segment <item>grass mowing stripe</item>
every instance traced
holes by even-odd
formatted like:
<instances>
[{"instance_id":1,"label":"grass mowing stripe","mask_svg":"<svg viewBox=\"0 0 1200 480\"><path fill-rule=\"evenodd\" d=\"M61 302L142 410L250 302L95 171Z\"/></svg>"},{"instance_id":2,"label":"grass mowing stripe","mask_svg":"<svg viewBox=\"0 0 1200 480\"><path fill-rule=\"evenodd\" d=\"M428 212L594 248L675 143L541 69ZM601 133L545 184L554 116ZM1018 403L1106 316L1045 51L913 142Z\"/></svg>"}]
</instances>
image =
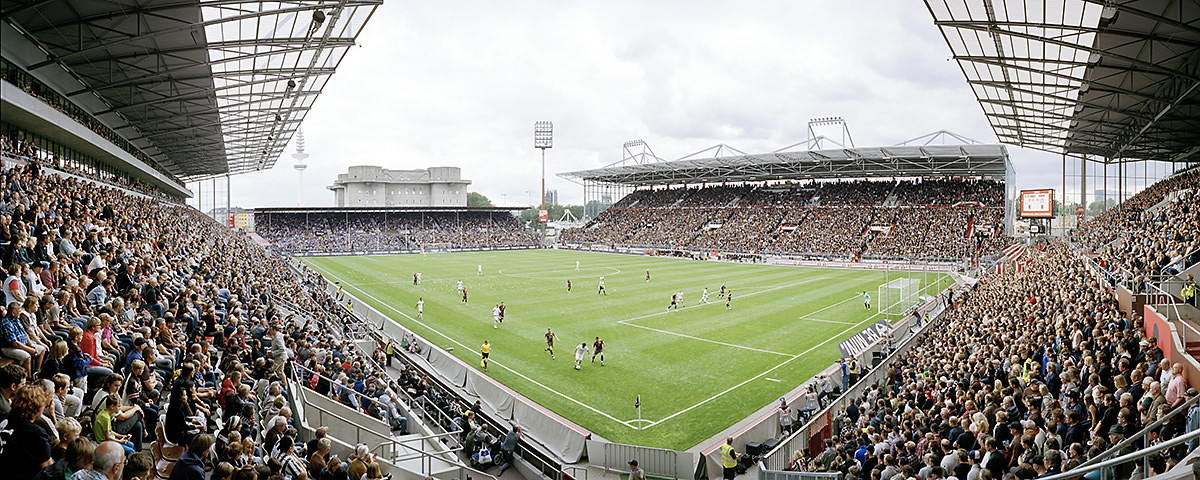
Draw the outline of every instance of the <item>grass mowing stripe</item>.
<instances>
[{"instance_id":1,"label":"grass mowing stripe","mask_svg":"<svg viewBox=\"0 0 1200 480\"><path fill-rule=\"evenodd\" d=\"M617 323L623 325L639 328L666 334L724 346L780 356L790 356L790 354L724 342L664 330L632 323L633 321L667 314L672 311L667 310L619 321ZM813 278L787 285L777 286L742 295L738 298L743 298L784 288L792 287L808 283L819 280L833 278L831 277L813 277ZM720 305L719 301L714 303L698 303L691 306L678 309L675 311L693 309L708 305Z\"/></svg>"},{"instance_id":2,"label":"grass mowing stripe","mask_svg":"<svg viewBox=\"0 0 1200 480\"><path fill-rule=\"evenodd\" d=\"M504 365L498 361L492 360L490 363L494 364L546 390L573 402L581 406L605 417L613 421L624 425L630 428L635 428L627 422L618 419L609 414L581 402L530 378ZM427 329L436 333L467 350L472 350L473 347L468 346L414 318L389 305L376 297L356 287L353 287L364 295L375 300L376 302L407 318L413 322L421 325ZM330 272L325 271L325 273L340 281L341 279Z\"/></svg>"},{"instance_id":3,"label":"grass mowing stripe","mask_svg":"<svg viewBox=\"0 0 1200 480\"><path fill-rule=\"evenodd\" d=\"M687 412L719 397L767 374L797 359L830 342L877 317L883 314L883 312L879 312L857 323L852 325L839 333L818 344L759 374L702 401L698 403L650 424L646 428L651 427Z\"/></svg>"},{"instance_id":4,"label":"grass mowing stripe","mask_svg":"<svg viewBox=\"0 0 1200 480\"><path fill-rule=\"evenodd\" d=\"M812 377L837 358L838 332L874 313L852 307L859 290L874 290L885 281L883 272L683 260L555 250L527 250L484 255L466 252L449 254L306 258L302 260L355 284L354 293L408 328L452 351L452 355L467 363L478 362L478 349L459 345L477 345L488 338L503 364L486 375L548 409L612 441L683 450L690 448ZM589 346L596 335L606 340L607 367L585 359L583 370L574 370L570 352L583 341ZM663 418L697 404L808 349L803 359L784 364L766 375L774 380L751 382L663 422ZM722 283L734 291L734 310L695 308L702 289L712 291L711 304L725 303L715 296ZM746 350L620 324L618 320L646 317L631 324L785 354L747 354ZM555 349L566 358L555 361L543 349L547 326L561 337ZM682 290L690 303L676 312L664 315L670 294ZM656 420L663 427L637 431L633 399L642 395L643 427ZM505 323L492 329L491 306L503 301L509 306ZM596 276L605 275L609 296L596 296ZM470 304L463 304L455 286L460 279L470 291ZM417 296L425 299L424 319L414 321ZM411 275L423 271L423 285L412 285ZM575 291L566 291L566 279L574 280ZM766 290L807 280L806 285ZM477 276L478 264L482 264L485 276ZM645 281L645 270L652 272L652 281ZM573 271L577 260L581 261L581 271Z\"/></svg>"}]
</instances>

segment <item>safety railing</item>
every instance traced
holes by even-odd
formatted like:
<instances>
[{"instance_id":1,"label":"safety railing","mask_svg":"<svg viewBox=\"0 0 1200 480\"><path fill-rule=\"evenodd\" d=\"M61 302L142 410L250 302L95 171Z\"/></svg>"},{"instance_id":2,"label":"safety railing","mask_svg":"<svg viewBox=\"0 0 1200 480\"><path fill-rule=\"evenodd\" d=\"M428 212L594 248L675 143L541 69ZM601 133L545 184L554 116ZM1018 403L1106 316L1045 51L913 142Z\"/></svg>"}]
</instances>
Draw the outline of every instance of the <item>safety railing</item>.
<instances>
[{"instance_id":1,"label":"safety railing","mask_svg":"<svg viewBox=\"0 0 1200 480\"><path fill-rule=\"evenodd\" d=\"M349 387L343 385L330 377L310 369L301 365L294 365L294 370L299 378L295 379L305 388L309 388L305 382L315 376L320 380L324 380L330 383L331 387L330 394L337 388L347 390L348 395L356 399L360 406L369 404L367 402L383 404L382 400L358 392ZM405 417L401 412L406 405L411 410L417 403L405 392L398 392L392 389L391 392L403 397L408 402L401 402L400 399L390 399L391 401L399 403L396 405L390 405L387 414L388 416L392 415L392 409L396 410L396 415L400 417ZM359 408L358 412L370 416ZM327 395L327 398L333 399L333 397ZM354 408L348 405L344 405L348 408ZM400 403L405 403L405 405L398 405ZM336 400L340 403L340 399ZM313 390L316 393L321 393Z\"/></svg>"},{"instance_id":2,"label":"safety railing","mask_svg":"<svg viewBox=\"0 0 1200 480\"><path fill-rule=\"evenodd\" d=\"M343 423L354 428L354 444L364 444L370 442L392 442L393 438L361 425L355 421L328 409L309 402L304 405L304 409L310 409L317 413L317 425L328 425L325 417L329 417L338 420ZM338 439L348 443L350 439L339 436ZM364 441L364 436L367 437Z\"/></svg>"},{"instance_id":3,"label":"safety railing","mask_svg":"<svg viewBox=\"0 0 1200 480\"><path fill-rule=\"evenodd\" d=\"M1076 467L1070 471L1039 478L1039 480L1062 480L1082 478L1091 472L1099 471L1099 480L1107 480L1116 476L1111 468L1144 458L1151 454L1157 453L1187 442L1200 438L1200 428L1158 444L1147 447L1125 455L1089 465ZM1147 470L1143 470L1141 478L1145 478L1148 474Z\"/></svg>"},{"instance_id":4,"label":"safety railing","mask_svg":"<svg viewBox=\"0 0 1200 480\"><path fill-rule=\"evenodd\" d=\"M786 471L759 469L759 480L842 480L842 472L806 472Z\"/></svg>"},{"instance_id":5,"label":"safety railing","mask_svg":"<svg viewBox=\"0 0 1200 480\"><path fill-rule=\"evenodd\" d=\"M436 444L451 438L457 432L445 432L436 434L419 436L408 436L402 439L393 438L389 441L379 443L370 452L380 454L395 464L415 459L420 460L421 473L428 475L433 473L433 463L435 459L453 465L462 464L461 460L457 456L457 452L463 451L461 446L452 447L447 443L442 443L443 449L433 453L409 444L414 443L425 445L432 443Z\"/></svg>"},{"instance_id":6,"label":"safety railing","mask_svg":"<svg viewBox=\"0 0 1200 480\"><path fill-rule=\"evenodd\" d=\"M494 480L498 480L496 476L477 470L463 463L456 453L462 450L461 446L453 447L443 443L443 439L452 437L457 432L450 432L420 436L406 436L401 439L381 434L346 417L323 407L306 402L305 408L310 408L317 413L317 425L327 425L326 416L338 420L343 424L354 428L354 445L377 442L371 453L380 454L390 463L399 466L401 462L417 460L420 467L420 474L429 476L434 474L435 462L442 462L467 472ZM406 442L424 445L445 445L443 449L436 451L429 451L407 444ZM348 444L350 439L338 435L337 439ZM299 391L306 387L298 386L295 390ZM468 474L465 478L472 478Z\"/></svg>"},{"instance_id":7,"label":"safety railing","mask_svg":"<svg viewBox=\"0 0 1200 480\"><path fill-rule=\"evenodd\" d=\"M648 476L666 479L690 478L693 473L691 469L695 466L693 456L679 451L658 448L612 443L605 443L603 450L604 459L590 459L594 466L601 466L605 472L612 471L625 472L615 466L625 466L629 459L635 458L639 460L639 468L643 469ZM686 455L685 463L689 464L684 471L680 471L680 455ZM601 461L603 465L595 465Z\"/></svg>"},{"instance_id":8,"label":"safety railing","mask_svg":"<svg viewBox=\"0 0 1200 480\"><path fill-rule=\"evenodd\" d=\"M535 448L527 448L521 441L513 455L522 459L543 475L552 479L560 479L563 474L563 465L561 461ZM337 307L355 320L371 327L372 336L382 345L389 338L380 327L359 316L359 312L346 311L344 304L339 302ZM431 386L448 397L466 402L464 398L456 394L452 388L448 387L438 375L430 374L425 377L431 382ZM420 405L423 412L426 406L432 407L435 412L429 414L452 425L453 417L436 407L433 403L426 400L418 400L407 397L412 402L409 406ZM498 432L505 432L509 428L501 422L490 418L485 414L475 418L480 424ZM405 352L394 357L400 359L408 367L425 372L425 368L408 358ZM320 276L325 292L332 295L338 288L324 276ZM291 257L287 263L293 268L302 273L306 272L298 266L298 261ZM366 357L375 360L368 351Z\"/></svg>"},{"instance_id":9,"label":"safety railing","mask_svg":"<svg viewBox=\"0 0 1200 480\"><path fill-rule=\"evenodd\" d=\"M1196 396L1173 409L1166 415L1145 427L1137 433L1128 437L1122 441L1111 447L1103 453L1079 465L1076 469L1082 468L1096 464L1107 459L1115 458L1118 453L1133 444L1148 437L1149 433L1156 431L1159 427L1179 414L1187 414L1192 405L1196 404L1200 400L1200 396ZM1148 458L1144 458L1143 469L1148 469Z\"/></svg>"},{"instance_id":10,"label":"safety railing","mask_svg":"<svg viewBox=\"0 0 1200 480\"><path fill-rule=\"evenodd\" d=\"M818 424L828 424L832 430L832 413L838 412L851 402L862 397L869 388L883 383L887 378L889 366L895 361L908 353L922 333L930 331L943 320L948 309L944 300L946 293L942 293L926 305L934 305L935 310L926 315L925 325L910 330L913 334L902 340L902 344L883 359L880 364L867 371L862 377L827 406L806 419L801 427L796 429L771 451L766 453L762 460L762 469L782 471L787 467L790 460L790 452L807 450L812 428Z\"/></svg>"}]
</instances>

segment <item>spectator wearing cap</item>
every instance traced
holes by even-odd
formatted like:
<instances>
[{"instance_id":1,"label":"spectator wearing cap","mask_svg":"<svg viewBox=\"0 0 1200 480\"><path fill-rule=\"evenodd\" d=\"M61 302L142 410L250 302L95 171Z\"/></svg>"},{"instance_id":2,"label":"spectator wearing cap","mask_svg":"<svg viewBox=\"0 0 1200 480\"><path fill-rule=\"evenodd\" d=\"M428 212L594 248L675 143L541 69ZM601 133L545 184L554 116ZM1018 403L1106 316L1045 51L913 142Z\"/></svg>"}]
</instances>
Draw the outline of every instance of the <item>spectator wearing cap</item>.
<instances>
[{"instance_id":1,"label":"spectator wearing cap","mask_svg":"<svg viewBox=\"0 0 1200 480\"><path fill-rule=\"evenodd\" d=\"M97 254L93 255L92 259L89 263L87 268L88 276L93 277L99 277L98 273L108 268L108 260L109 254L107 250L100 250ZM92 234L89 234L89 239L91 238Z\"/></svg>"},{"instance_id":2,"label":"spectator wearing cap","mask_svg":"<svg viewBox=\"0 0 1200 480\"><path fill-rule=\"evenodd\" d=\"M127 355L123 371L129 372L134 361L139 360L143 360L144 358L143 352L147 343L146 339L139 336L133 340L132 347Z\"/></svg>"},{"instance_id":3,"label":"spectator wearing cap","mask_svg":"<svg viewBox=\"0 0 1200 480\"><path fill-rule=\"evenodd\" d=\"M1124 429L1121 425L1114 425L1107 430L1109 444L1114 446L1119 444L1126 439L1126 435ZM1119 465L1113 467L1116 473L1116 478L1129 478L1136 462L1127 462L1127 463ZM1122 456L1133 452L1134 448L1133 441L1119 450L1115 456Z\"/></svg>"},{"instance_id":4,"label":"spectator wearing cap","mask_svg":"<svg viewBox=\"0 0 1200 480\"><path fill-rule=\"evenodd\" d=\"M644 470L639 467L638 459L633 459L629 461L630 472L628 480L646 480L646 474Z\"/></svg>"}]
</instances>

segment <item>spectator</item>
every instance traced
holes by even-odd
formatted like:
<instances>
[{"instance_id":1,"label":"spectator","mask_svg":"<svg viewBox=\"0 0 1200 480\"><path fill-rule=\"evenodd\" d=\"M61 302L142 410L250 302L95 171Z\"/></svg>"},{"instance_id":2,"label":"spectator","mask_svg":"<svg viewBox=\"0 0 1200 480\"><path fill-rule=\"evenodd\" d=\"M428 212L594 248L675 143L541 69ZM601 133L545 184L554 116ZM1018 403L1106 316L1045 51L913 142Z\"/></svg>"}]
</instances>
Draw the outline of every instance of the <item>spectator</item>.
<instances>
[{"instance_id":1,"label":"spectator","mask_svg":"<svg viewBox=\"0 0 1200 480\"><path fill-rule=\"evenodd\" d=\"M50 440L45 431L33 423L45 408L51 405L49 394L39 385L24 385L17 390L10 400L11 410L4 418L0 430L0 461L15 478L31 478L41 470L52 464Z\"/></svg>"},{"instance_id":2,"label":"spectator","mask_svg":"<svg viewBox=\"0 0 1200 480\"><path fill-rule=\"evenodd\" d=\"M93 457L96 446L89 439L75 436L76 437L64 445L64 456L55 461L52 465L43 469L35 476L33 480L70 480L70 473L91 469L93 464Z\"/></svg>"},{"instance_id":3,"label":"spectator","mask_svg":"<svg viewBox=\"0 0 1200 480\"><path fill-rule=\"evenodd\" d=\"M171 470L169 480L204 480L204 460L208 457L210 450L215 442L213 436L206 434L194 435L189 443L187 450L179 459Z\"/></svg>"},{"instance_id":4,"label":"spectator","mask_svg":"<svg viewBox=\"0 0 1200 480\"><path fill-rule=\"evenodd\" d=\"M92 465L92 469L77 471L70 480L121 480L125 459L124 449L121 444L111 441L104 441L97 446L94 452Z\"/></svg>"}]
</instances>

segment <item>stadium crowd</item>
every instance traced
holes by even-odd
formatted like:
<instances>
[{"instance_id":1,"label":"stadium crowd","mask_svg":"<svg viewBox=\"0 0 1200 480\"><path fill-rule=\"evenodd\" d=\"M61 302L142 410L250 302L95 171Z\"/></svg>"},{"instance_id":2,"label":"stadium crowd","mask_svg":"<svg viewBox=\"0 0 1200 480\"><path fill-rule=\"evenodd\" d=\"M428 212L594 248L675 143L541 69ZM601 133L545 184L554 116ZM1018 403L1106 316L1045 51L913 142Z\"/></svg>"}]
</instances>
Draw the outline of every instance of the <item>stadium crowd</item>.
<instances>
[{"instance_id":1,"label":"stadium crowd","mask_svg":"<svg viewBox=\"0 0 1200 480\"><path fill-rule=\"evenodd\" d=\"M999 230L1003 215L1003 186L994 181L938 180L889 182L864 180L851 182L785 183L762 186L718 186L634 191L581 228L564 230L565 243L588 243L618 246L716 250L730 252L868 258L919 257L929 259L948 259L993 254L1011 242Z\"/></svg>"},{"instance_id":2,"label":"stadium crowd","mask_svg":"<svg viewBox=\"0 0 1200 480\"><path fill-rule=\"evenodd\" d=\"M37 147L31 143L14 138L6 134L0 134L0 153L15 158L21 158L27 160L33 159L54 169L88 178L93 180L131 190L146 195L170 201L178 201L178 199L165 194L158 190L140 181L119 174L85 166L74 166L69 162L64 161L58 155Z\"/></svg>"},{"instance_id":3,"label":"stadium crowd","mask_svg":"<svg viewBox=\"0 0 1200 480\"><path fill-rule=\"evenodd\" d=\"M339 214L272 213L256 217L256 232L272 242L272 247L286 253L323 253L416 250L424 248L466 248L534 246L538 244L537 236L521 226L515 217L507 213L469 212L429 212L375 213L356 212Z\"/></svg>"},{"instance_id":4,"label":"stadium crowd","mask_svg":"<svg viewBox=\"0 0 1200 480\"><path fill-rule=\"evenodd\" d=\"M1200 168L1194 168L1154 184L1078 228L1072 233L1092 252L1097 253L1100 264L1116 279L1141 291L1146 284L1175 275L1200 261L1200 211L1193 200L1200 189ZM1177 194L1173 199L1168 199L1168 194Z\"/></svg>"},{"instance_id":5,"label":"stadium crowd","mask_svg":"<svg viewBox=\"0 0 1200 480\"><path fill-rule=\"evenodd\" d=\"M294 448L297 432L283 379L303 366L328 373L334 380L319 391L403 430L399 389L412 381L385 381L376 360L357 353L341 334L338 303L308 278L295 274L284 260L190 208L130 195L98 183L52 174L31 163L0 170L0 266L6 305L0 327L0 459L12 478L78 479L125 478L199 479L209 477L248 480L282 474L291 478L345 478L344 471L379 479L379 465L362 452L338 462L329 462L327 443L316 442L307 449Z\"/></svg>"},{"instance_id":6,"label":"stadium crowd","mask_svg":"<svg viewBox=\"0 0 1200 480\"><path fill-rule=\"evenodd\" d=\"M789 470L844 473L848 479L1025 479L1067 471L1096 457L1198 395L1188 384L1182 364L1164 359L1159 338L1147 337L1140 314L1119 311L1117 300L1089 268L1089 261L1056 239L1029 249L1026 265L986 279L956 302L957 307L886 369L886 380L833 414L831 437L818 455L794 452ZM1194 241L1200 230L1188 193L1197 186L1194 170L1165 180L1130 199L1131 204L1094 220L1075 232L1081 248L1094 249L1123 235L1135 239L1131 248L1106 250L1102 257L1113 263L1157 260ZM1122 455L1200 428L1200 403L1196 403L1120 451ZM1144 478L1167 471L1197 445L1193 442L1150 456L1146 472L1139 462L1115 466L1109 473L1110 478ZM1147 211L1174 191L1186 193L1155 212Z\"/></svg>"}]
</instances>

